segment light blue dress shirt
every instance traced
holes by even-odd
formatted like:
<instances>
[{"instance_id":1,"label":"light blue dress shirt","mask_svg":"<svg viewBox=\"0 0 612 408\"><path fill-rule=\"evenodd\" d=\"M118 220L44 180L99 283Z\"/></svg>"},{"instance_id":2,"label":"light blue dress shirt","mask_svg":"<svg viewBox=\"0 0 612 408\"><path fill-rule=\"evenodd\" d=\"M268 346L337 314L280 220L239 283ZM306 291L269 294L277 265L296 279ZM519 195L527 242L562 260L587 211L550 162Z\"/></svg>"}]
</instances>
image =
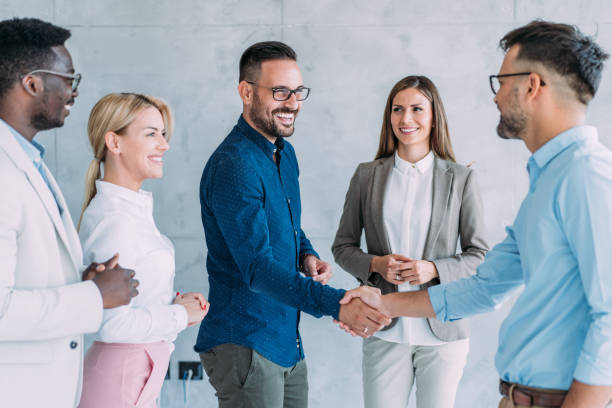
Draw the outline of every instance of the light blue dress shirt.
<instances>
[{"instance_id":1,"label":"light blue dress shirt","mask_svg":"<svg viewBox=\"0 0 612 408\"><path fill-rule=\"evenodd\" d=\"M512 226L507 228L507 237L490 251L475 276L441 285L433 286L428 289L431 302L438 318L443 321L455 320L474 314L493 310L518 289L525 286L500 330L498 351L494 362L501 378L507 381L534 387L553 389L568 389L574 379L590 385L612 385L612 208L612 153L597 140L597 129L587 126L580 126L561 133L536 151L528 161L530 187Z\"/></svg>"},{"instance_id":2,"label":"light blue dress shirt","mask_svg":"<svg viewBox=\"0 0 612 408\"><path fill-rule=\"evenodd\" d=\"M57 197L56 193L52 187L47 177L43 168L43 160L45 149L41 144L33 140L29 141L2 119L0 120L11 132L17 141L40 174L51 192L56 202L60 215L62 214L63 210Z\"/></svg>"}]
</instances>

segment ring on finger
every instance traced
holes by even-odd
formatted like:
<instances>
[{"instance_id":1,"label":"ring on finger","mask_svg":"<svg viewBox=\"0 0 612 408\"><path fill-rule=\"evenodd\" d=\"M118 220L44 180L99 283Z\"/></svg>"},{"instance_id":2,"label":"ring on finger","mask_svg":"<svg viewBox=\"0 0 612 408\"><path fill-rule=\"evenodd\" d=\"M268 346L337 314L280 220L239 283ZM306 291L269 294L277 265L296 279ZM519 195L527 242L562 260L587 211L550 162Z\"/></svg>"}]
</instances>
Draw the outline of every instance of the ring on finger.
<instances>
[{"instance_id":1,"label":"ring on finger","mask_svg":"<svg viewBox=\"0 0 612 408\"><path fill-rule=\"evenodd\" d=\"M396 280L401 281L402 279L401 275L398 273L396 273L395 278L396 276Z\"/></svg>"},{"instance_id":2,"label":"ring on finger","mask_svg":"<svg viewBox=\"0 0 612 408\"><path fill-rule=\"evenodd\" d=\"M363 333L366 334L368 333L368 327L366 327L363 329Z\"/></svg>"}]
</instances>

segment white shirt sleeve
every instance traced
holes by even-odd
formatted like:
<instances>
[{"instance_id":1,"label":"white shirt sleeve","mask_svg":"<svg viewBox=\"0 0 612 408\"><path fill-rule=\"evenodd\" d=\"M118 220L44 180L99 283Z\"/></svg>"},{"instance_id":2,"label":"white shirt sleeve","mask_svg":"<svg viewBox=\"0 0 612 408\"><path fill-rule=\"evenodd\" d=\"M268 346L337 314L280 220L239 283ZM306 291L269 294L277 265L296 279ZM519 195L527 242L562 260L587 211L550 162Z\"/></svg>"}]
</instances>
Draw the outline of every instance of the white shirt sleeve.
<instances>
[{"instance_id":1,"label":"white shirt sleeve","mask_svg":"<svg viewBox=\"0 0 612 408\"><path fill-rule=\"evenodd\" d=\"M143 343L159 341L173 341L179 332L187 326L187 312L183 306L170 304L173 298L174 258L173 249L165 246L162 238L153 225L153 230L120 214L114 213L106 216L92 228L88 236L82 236L84 255L87 262L101 262L119 252L119 266L135 270L135 278L139 281L138 294L128 305L104 310L103 323L96 337L97 340L110 343Z\"/></svg>"}]
</instances>

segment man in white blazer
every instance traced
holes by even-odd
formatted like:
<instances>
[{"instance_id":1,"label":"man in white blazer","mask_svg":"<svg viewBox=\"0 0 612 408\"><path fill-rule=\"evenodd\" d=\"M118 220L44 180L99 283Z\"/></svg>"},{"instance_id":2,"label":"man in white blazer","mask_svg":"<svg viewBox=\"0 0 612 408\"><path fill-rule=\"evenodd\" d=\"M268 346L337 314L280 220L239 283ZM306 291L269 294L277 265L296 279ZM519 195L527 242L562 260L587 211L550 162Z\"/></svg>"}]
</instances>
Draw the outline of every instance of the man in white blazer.
<instances>
[{"instance_id":1,"label":"man in white blazer","mask_svg":"<svg viewBox=\"0 0 612 408\"><path fill-rule=\"evenodd\" d=\"M123 269L117 265L117 256L103 264L92 264L82 273L85 281L81 281L82 261L81 247L67 205L55 180L42 160L43 148L32 139L38 131L61 127L76 97L80 75L74 73L70 55L63 44L70 35L68 30L34 19L13 19L0 22L0 161L0 298L0 407L44 407L53 408L74 407L79 401L83 347L82 333L96 332L101 322L102 309L126 304L137 294L133 271Z\"/></svg>"}]
</instances>

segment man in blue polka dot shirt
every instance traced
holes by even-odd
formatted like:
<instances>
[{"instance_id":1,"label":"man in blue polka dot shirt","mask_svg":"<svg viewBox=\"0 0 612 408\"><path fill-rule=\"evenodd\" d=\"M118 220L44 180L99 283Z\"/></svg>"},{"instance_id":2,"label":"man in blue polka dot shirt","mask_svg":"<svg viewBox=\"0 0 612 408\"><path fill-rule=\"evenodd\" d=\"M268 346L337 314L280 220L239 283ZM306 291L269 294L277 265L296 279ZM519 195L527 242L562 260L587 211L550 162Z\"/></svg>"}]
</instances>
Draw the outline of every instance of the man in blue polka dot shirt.
<instances>
[{"instance_id":1,"label":"man in blue polka dot shirt","mask_svg":"<svg viewBox=\"0 0 612 408\"><path fill-rule=\"evenodd\" d=\"M200 354L203 365L216 392L220 407L298 408L308 406L307 372L299 330L300 310L317 317L328 315L345 323L361 336L367 337L389 322L386 315L367 306L359 300L343 305L338 304L345 292L326 285L331 275L331 266L320 259L301 227L301 210L297 161L293 147L285 139L293 134L295 119L310 90L303 83L295 52L288 45L278 42L255 43L243 53L240 62L239 94L243 102L243 112L236 125L210 158L203 172L200 188L201 213L206 237L211 310L201 326L195 348Z\"/></svg>"}]
</instances>

